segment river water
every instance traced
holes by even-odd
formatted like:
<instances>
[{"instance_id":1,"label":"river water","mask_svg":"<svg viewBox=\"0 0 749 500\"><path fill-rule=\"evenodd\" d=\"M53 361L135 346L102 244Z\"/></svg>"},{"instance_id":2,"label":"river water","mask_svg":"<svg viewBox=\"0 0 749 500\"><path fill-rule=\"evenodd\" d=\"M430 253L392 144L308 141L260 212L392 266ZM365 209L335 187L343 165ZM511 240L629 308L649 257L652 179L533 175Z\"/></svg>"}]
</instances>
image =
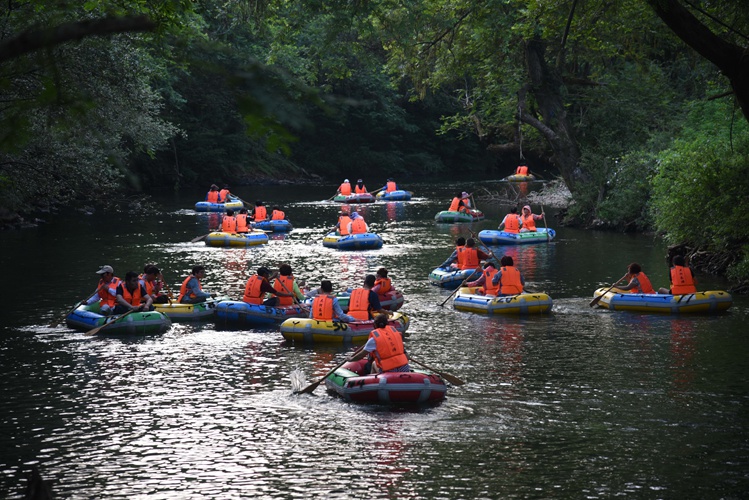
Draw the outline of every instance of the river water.
<instances>
[{"instance_id":1,"label":"river water","mask_svg":"<svg viewBox=\"0 0 749 500\"><path fill-rule=\"evenodd\" d=\"M630 262L640 262L656 287L668 285L664 243L654 237L559 228L552 244L495 248L496 254L511 254L525 275L529 289L548 292L555 300L552 314L533 317L485 317L440 306L450 292L429 285L427 274L451 253L455 237L495 227L508 207L484 205L487 220L470 226L436 225L432 217L447 206L454 191L435 184L413 184L414 202L366 205L360 211L386 244L379 251L341 252L322 247L322 235L334 224L340 204L319 202L333 194L335 187L245 187L236 193L249 202L259 198L282 207L296 228L265 246L242 249L211 248L189 240L206 232L216 217L191 211L202 191L156 199L158 209L136 214L58 214L40 228L1 233L0 259L5 277L0 354L0 497L20 498L24 475L35 465L60 498L572 498L746 498L749 493L749 301L735 296L732 309L718 316L661 316L590 309L593 290L621 278ZM293 395L290 374L299 369L311 383L343 359L349 347L287 346L277 329L237 330L202 324L175 323L164 335L140 338L90 337L49 323L95 289L99 265L111 264L119 277L152 261L161 267L174 290L196 263L208 268L204 288L239 299L246 280L258 265L274 266L290 261L296 276L314 284L327 277L339 288L360 285L364 275L384 266L407 299L402 310L413 319L406 348L418 360L465 380L465 385L448 389L448 398L439 406L413 409L362 406L343 402L319 387L313 395ZM727 282L699 275L700 289L727 289ZM470 192L480 186L468 184L456 187Z\"/></svg>"}]
</instances>

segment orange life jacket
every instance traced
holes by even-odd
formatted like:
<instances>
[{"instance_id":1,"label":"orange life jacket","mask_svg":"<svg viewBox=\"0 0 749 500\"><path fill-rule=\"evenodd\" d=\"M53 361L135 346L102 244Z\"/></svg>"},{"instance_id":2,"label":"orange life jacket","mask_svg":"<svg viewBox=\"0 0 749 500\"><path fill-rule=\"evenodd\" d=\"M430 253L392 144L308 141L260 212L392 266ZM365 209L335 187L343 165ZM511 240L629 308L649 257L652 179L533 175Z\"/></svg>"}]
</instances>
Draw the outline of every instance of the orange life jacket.
<instances>
[{"instance_id":1,"label":"orange life jacket","mask_svg":"<svg viewBox=\"0 0 749 500\"><path fill-rule=\"evenodd\" d=\"M508 214L505 219L504 231L510 233L518 233L520 226L520 221L519 217L515 214Z\"/></svg>"},{"instance_id":2,"label":"orange life jacket","mask_svg":"<svg viewBox=\"0 0 749 500\"><path fill-rule=\"evenodd\" d=\"M187 292L187 284L194 276L191 274L184 280L180 288L180 294L179 292L178 302L181 302L184 297L186 296ZM188 297L192 299L196 297L196 296L192 291ZM199 289L202 290L202 286L199 280L197 280L199 285Z\"/></svg>"},{"instance_id":3,"label":"orange life jacket","mask_svg":"<svg viewBox=\"0 0 749 500\"><path fill-rule=\"evenodd\" d=\"M139 282L143 285L145 289L147 294L155 297L159 292L154 292L155 288L156 280L152 281L145 280L145 275L142 273L139 277Z\"/></svg>"},{"instance_id":4,"label":"orange life jacket","mask_svg":"<svg viewBox=\"0 0 749 500\"><path fill-rule=\"evenodd\" d=\"M528 175L528 167L526 166L518 166L516 170L516 175L524 175L522 176Z\"/></svg>"},{"instance_id":5,"label":"orange life jacket","mask_svg":"<svg viewBox=\"0 0 749 500\"><path fill-rule=\"evenodd\" d=\"M683 266L675 266L670 269L671 284L672 282L671 291L672 294L677 295L692 293L696 293L696 285L690 268Z\"/></svg>"},{"instance_id":6,"label":"orange life jacket","mask_svg":"<svg viewBox=\"0 0 749 500\"><path fill-rule=\"evenodd\" d=\"M235 233L237 232L237 221L235 216L224 215L222 222L222 232Z\"/></svg>"},{"instance_id":7,"label":"orange life jacket","mask_svg":"<svg viewBox=\"0 0 749 500\"><path fill-rule=\"evenodd\" d=\"M511 266L506 266L501 268L502 275L499 281L499 293L506 295L516 295L523 292L523 285L522 285L520 272L515 268Z\"/></svg>"},{"instance_id":8,"label":"orange life jacket","mask_svg":"<svg viewBox=\"0 0 749 500\"><path fill-rule=\"evenodd\" d=\"M395 182L393 181L388 181L386 184L386 192L392 192L397 190L397 187Z\"/></svg>"},{"instance_id":9,"label":"orange life jacket","mask_svg":"<svg viewBox=\"0 0 749 500\"><path fill-rule=\"evenodd\" d=\"M521 215L522 227L527 230L532 232L536 232L537 230L536 226L535 225L534 216L532 213L527 216Z\"/></svg>"},{"instance_id":10,"label":"orange life jacket","mask_svg":"<svg viewBox=\"0 0 749 500\"><path fill-rule=\"evenodd\" d=\"M218 191L209 191L207 194L206 201L212 203L218 203L220 198L219 193Z\"/></svg>"},{"instance_id":11,"label":"orange life jacket","mask_svg":"<svg viewBox=\"0 0 749 500\"><path fill-rule=\"evenodd\" d=\"M137 284L135 292L131 293L128 289L125 283L122 283L122 296L125 301L129 304L133 306L139 306L141 302L142 295L140 282Z\"/></svg>"},{"instance_id":12,"label":"orange life jacket","mask_svg":"<svg viewBox=\"0 0 749 500\"><path fill-rule=\"evenodd\" d=\"M236 223L236 231L240 233L245 233L249 232L249 227L247 219L248 219L248 214L242 214L235 215Z\"/></svg>"},{"instance_id":13,"label":"orange life jacket","mask_svg":"<svg viewBox=\"0 0 749 500\"><path fill-rule=\"evenodd\" d=\"M275 280L273 284L273 288L277 291L281 293L293 294L294 279L293 276L278 276ZM286 306L291 305L295 302L293 297L284 297L278 296L278 304L282 306Z\"/></svg>"},{"instance_id":14,"label":"orange life jacket","mask_svg":"<svg viewBox=\"0 0 749 500\"><path fill-rule=\"evenodd\" d=\"M449 206L448 211L458 211L461 199L462 198L456 197L452 200L450 207Z\"/></svg>"},{"instance_id":15,"label":"orange life jacket","mask_svg":"<svg viewBox=\"0 0 749 500\"><path fill-rule=\"evenodd\" d=\"M219 196L221 200L221 201L225 203L229 201L228 198L230 191L227 189L223 189L219 191Z\"/></svg>"},{"instance_id":16,"label":"orange life jacket","mask_svg":"<svg viewBox=\"0 0 749 500\"><path fill-rule=\"evenodd\" d=\"M472 247L464 247L466 246L457 248L457 260L458 268L462 270L469 269L474 269L479 267L479 261L478 252L476 248Z\"/></svg>"},{"instance_id":17,"label":"orange life jacket","mask_svg":"<svg viewBox=\"0 0 749 500\"><path fill-rule=\"evenodd\" d=\"M114 277L107 285L104 281L100 279L99 284L99 288L96 290L100 298L100 306L108 305L110 308L114 308L116 304L116 288L121 282L120 278ZM112 293L109 292L110 289Z\"/></svg>"},{"instance_id":18,"label":"orange life jacket","mask_svg":"<svg viewBox=\"0 0 749 500\"><path fill-rule=\"evenodd\" d=\"M256 274L248 279L245 289L242 301L246 303L260 305L263 301L263 295L260 289L265 278Z\"/></svg>"},{"instance_id":19,"label":"orange life jacket","mask_svg":"<svg viewBox=\"0 0 749 500\"><path fill-rule=\"evenodd\" d=\"M266 220L267 216L267 210L265 206L256 206L254 210L253 217L255 221L259 221Z\"/></svg>"},{"instance_id":20,"label":"orange life jacket","mask_svg":"<svg viewBox=\"0 0 749 500\"><path fill-rule=\"evenodd\" d=\"M367 193L367 191L366 186L362 184L361 188L358 184L355 187L355 193L358 194Z\"/></svg>"},{"instance_id":21,"label":"orange life jacket","mask_svg":"<svg viewBox=\"0 0 749 500\"><path fill-rule=\"evenodd\" d=\"M630 293L636 293L651 294L655 293L655 292L648 277L642 272L635 275L638 279L640 285L639 287L635 287L629 290Z\"/></svg>"},{"instance_id":22,"label":"orange life jacket","mask_svg":"<svg viewBox=\"0 0 749 500\"><path fill-rule=\"evenodd\" d=\"M312 305L313 319L323 321L329 321L334 318L333 299L330 295L319 295L315 297Z\"/></svg>"},{"instance_id":23,"label":"orange life jacket","mask_svg":"<svg viewBox=\"0 0 749 500\"><path fill-rule=\"evenodd\" d=\"M367 232L367 226L363 218L359 217L359 218L353 220L352 223L351 234L362 234Z\"/></svg>"},{"instance_id":24,"label":"orange life jacket","mask_svg":"<svg viewBox=\"0 0 749 500\"><path fill-rule=\"evenodd\" d=\"M498 272L497 268L492 267L488 267L483 270L483 274L485 278L483 288L485 295L492 295L496 296L499 291L499 284L495 285L492 283L494 277Z\"/></svg>"},{"instance_id":25,"label":"orange life jacket","mask_svg":"<svg viewBox=\"0 0 749 500\"><path fill-rule=\"evenodd\" d=\"M271 216L271 220L284 220L285 218L285 214L283 211L277 210L273 210Z\"/></svg>"},{"instance_id":26,"label":"orange life jacket","mask_svg":"<svg viewBox=\"0 0 749 500\"><path fill-rule=\"evenodd\" d=\"M361 321L366 321L371 319L369 311L370 307L369 296L370 290L363 288L359 288L354 290L353 290L349 299L349 303L348 314Z\"/></svg>"},{"instance_id":27,"label":"orange life jacket","mask_svg":"<svg viewBox=\"0 0 749 500\"><path fill-rule=\"evenodd\" d=\"M408 359L405 353L401 334L393 327L389 325L384 328L377 328L370 333L370 337L375 339L376 349L373 353L376 360L377 364L383 372L392 370L407 364Z\"/></svg>"},{"instance_id":28,"label":"orange life jacket","mask_svg":"<svg viewBox=\"0 0 749 500\"><path fill-rule=\"evenodd\" d=\"M345 196L349 196L352 192L350 183L345 183L344 181L339 187L339 191L341 195Z\"/></svg>"},{"instance_id":29,"label":"orange life jacket","mask_svg":"<svg viewBox=\"0 0 749 500\"><path fill-rule=\"evenodd\" d=\"M348 228L348 224L352 221L349 216L340 216L339 219L339 232L341 236L344 236L349 234Z\"/></svg>"},{"instance_id":30,"label":"orange life jacket","mask_svg":"<svg viewBox=\"0 0 749 500\"><path fill-rule=\"evenodd\" d=\"M380 296L382 296L389 292L392 288L391 278L384 277L386 278L377 278L375 282L375 286L381 285L377 293Z\"/></svg>"}]
</instances>

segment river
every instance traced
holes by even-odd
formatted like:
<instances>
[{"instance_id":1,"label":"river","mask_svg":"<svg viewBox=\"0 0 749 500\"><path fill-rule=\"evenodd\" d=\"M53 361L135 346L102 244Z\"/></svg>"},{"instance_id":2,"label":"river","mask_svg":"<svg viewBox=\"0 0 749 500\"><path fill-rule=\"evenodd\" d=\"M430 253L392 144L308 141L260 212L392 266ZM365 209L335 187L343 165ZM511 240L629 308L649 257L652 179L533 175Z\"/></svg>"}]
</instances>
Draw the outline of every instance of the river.
<instances>
[{"instance_id":1,"label":"river","mask_svg":"<svg viewBox=\"0 0 749 500\"><path fill-rule=\"evenodd\" d=\"M0 349L0 497L21 498L24 474L36 465L60 498L613 498L745 498L749 491L749 300L735 296L733 308L719 316L657 316L589 308L593 290L621 278L630 262L640 262L656 288L668 284L664 242L652 236L558 228L550 208L548 221L559 232L551 244L495 248L496 254L512 254L532 290L549 292L555 302L552 314L532 317L486 317L439 306L450 293L428 284L427 274L450 254L455 237L496 227L508 207L480 204L488 219L472 226L436 225L432 217L446 206L456 190L476 190L479 184L451 188L426 183L404 185L417 196L412 202L363 206L360 211L386 243L380 251L342 252L322 247L322 235L334 224L340 204L319 202L333 194L335 187L244 187L235 193L247 200L281 205L296 228L288 237L272 238L268 245L243 249L211 248L189 240L208 231L212 216L191 210L203 191L156 198L156 209L138 213L59 213L37 228L1 233L0 260L6 279ZM121 278L129 270L141 271L146 262L157 263L174 290L196 263L208 268L203 288L239 299L245 282L257 266L290 262L296 276L316 285L327 277L338 288L360 285L364 275L384 266L407 299L403 309L412 319L406 346L414 358L465 380L466 385L449 388L447 400L437 406L411 410L347 404L319 387L313 395L293 395L289 373L300 369L311 383L344 358L346 347L287 346L277 329L223 329L212 323L176 323L163 335L138 338L92 337L49 323L95 290L98 267L110 263ZM729 284L715 277L697 276L700 289L726 289Z\"/></svg>"}]
</instances>

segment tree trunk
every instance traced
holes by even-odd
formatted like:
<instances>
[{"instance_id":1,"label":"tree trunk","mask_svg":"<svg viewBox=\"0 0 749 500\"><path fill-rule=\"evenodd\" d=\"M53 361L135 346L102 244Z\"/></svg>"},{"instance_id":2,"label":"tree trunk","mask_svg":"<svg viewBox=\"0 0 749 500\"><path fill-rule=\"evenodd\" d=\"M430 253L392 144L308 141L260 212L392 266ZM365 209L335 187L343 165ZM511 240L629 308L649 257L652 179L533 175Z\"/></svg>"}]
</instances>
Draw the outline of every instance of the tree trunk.
<instances>
[{"instance_id":1,"label":"tree trunk","mask_svg":"<svg viewBox=\"0 0 749 500\"><path fill-rule=\"evenodd\" d=\"M550 145L554 154L552 160L558 168L568 188L573 195L590 182L590 176L579 167L580 154L573 127L568 121L562 96L563 82L557 70L545 61L545 44L537 38L528 42L525 49L527 66L530 79L530 85L521 90L519 97L521 113L520 120L534 127L543 135ZM531 93L538 107L542 120L527 111L525 100L526 93Z\"/></svg>"}]
</instances>

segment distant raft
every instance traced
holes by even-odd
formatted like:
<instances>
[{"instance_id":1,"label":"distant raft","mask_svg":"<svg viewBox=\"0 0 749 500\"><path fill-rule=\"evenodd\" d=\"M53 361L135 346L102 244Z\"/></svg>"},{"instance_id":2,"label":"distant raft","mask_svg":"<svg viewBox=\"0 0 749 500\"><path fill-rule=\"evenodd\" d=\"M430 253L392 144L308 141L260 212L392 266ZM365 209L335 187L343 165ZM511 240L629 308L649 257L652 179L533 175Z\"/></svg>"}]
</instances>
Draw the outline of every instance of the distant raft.
<instances>
[{"instance_id":1,"label":"distant raft","mask_svg":"<svg viewBox=\"0 0 749 500\"><path fill-rule=\"evenodd\" d=\"M253 227L256 229L268 232L290 232L293 228L291 223L288 220L284 219L282 220L266 220L258 222L253 222Z\"/></svg>"},{"instance_id":2,"label":"distant raft","mask_svg":"<svg viewBox=\"0 0 749 500\"><path fill-rule=\"evenodd\" d=\"M656 294L635 294L615 288L610 289L603 287L594 291L594 297L602 296L598 303L598 307L619 311L625 311L682 314L689 313L717 313L729 309L732 304L732 295L725 291L706 291L680 295Z\"/></svg>"},{"instance_id":3,"label":"distant raft","mask_svg":"<svg viewBox=\"0 0 749 500\"><path fill-rule=\"evenodd\" d=\"M537 228L537 232L526 232L512 233L504 231L494 230L483 230L479 232L478 237L480 241L487 245L529 244L540 243L545 243L553 240L556 234L555 230L550 228Z\"/></svg>"},{"instance_id":4,"label":"distant raft","mask_svg":"<svg viewBox=\"0 0 749 500\"><path fill-rule=\"evenodd\" d=\"M129 314L105 316L100 313L99 303L95 303L91 305L80 305L66 317L66 323L69 328L85 332L106 324L106 328L101 330L101 334L110 335L149 335L163 333L167 331L171 325L171 319L159 311L134 312Z\"/></svg>"},{"instance_id":5,"label":"distant raft","mask_svg":"<svg viewBox=\"0 0 749 500\"><path fill-rule=\"evenodd\" d=\"M205 245L215 247L244 247L261 245L268 243L269 239L268 235L264 231L258 230L245 233L211 232L205 237Z\"/></svg>"},{"instance_id":6,"label":"distant raft","mask_svg":"<svg viewBox=\"0 0 749 500\"><path fill-rule=\"evenodd\" d=\"M452 289L458 288L465 279L476 273L475 277L472 279L478 279L480 271L477 273L476 269L470 269L462 270L455 268L443 269L445 268L436 268L429 274L429 282L432 284L443 288Z\"/></svg>"},{"instance_id":7,"label":"distant raft","mask_svg":"<svg viewBox=\"0 0 749 500\"><path fill-rule=\"evenodd\" d=\"M411 200L413 193L408 191L402 190L396 190L390 192L384 191L380 191L377 195L377 199L385 201L407 201Z\"/></svg>"},{"instance_id":8,"label":"distant raft","mask_svg":"<svg viewBox=\"0 0 749 500\"><path fill-rule=\"evenodd\" d=\"M550 296L544 293L525 293L509 296L489 296L476 294L478 287L463 287L458 292L453 301L454 308L458 310L486 314L518 314L522 315L548 313L552 311L552 300Z\"/></svg>"},{"instance_id":9,"label":"distant raft","mask_svg":"<svg viewBox=\"0 0 749 500\"><path fill-rule=\"evenodd\" d=\"M281 324L280 329L285 340L294 342L311 343L363 344L368 338L371 331L375 329L372 320L347 323L336 320L323 321L307 318L299 318L295 319L287 319ZM392 326L404 335L409 325L409 318L404 314L395 311L390 318L387 325Z\"/></svg>"},{"instance_id":10,"label":"distant raft","mask_svg":"<svg viewBox=\"0 0 749 500\"><path fill-rule=\"evenodd\" d=\"M523 175L517 174L513 174L503 179L509 182L529 182L537 180L535 176L531 174Z\"/></svg>"},{"instance_id":11,"label":"distant raft","mask_svg":"<svg viewBox=\"0 0 749 500\"><path fill-rule=\"evenodd\" d=\"M333 198L333 201L343 203L349 204L366 203L371 203L375 201L375 196L370 193L353 193L349 195L338 195Z\"/></svg>"},{"instance_id":12,"label":"distant raft","mask_svg":"<svg viewBox=\"0 0 749 500\"><path fill-rule=\"evenodd\" d=\"M435 221L439 223L469 223L485 219L484 213L479 210L470 209L466 211L442 211L435 215Z\"/></svg>"},{"instance_id":13,"label":"distant raft","mask_svg":"<svg viewBox=\"0 0 749 500\"><path fill-rule=\"evenodd\" d=\"M363 359L358 361L346 363L325 379L325 385L327 390L340 396L347 401L375 404L432 404L441 402L445 399L447 390L445 382L439 376L428 371L416 370L409 372L388 372L377 374L365 374L363 370L367 360Z\"/></svg>"},{"instance_id":14,"label":"distant raft","mask_svg":"<svg viewBox=\"0 0 749 500\"><path fill-rule=\"evenodd\" d=\"M301 305L279 306L276 307L263 305L251 304L241 301L226 300L220 302L216 309L216 321L220 324L239 326L250 325L269 325L278 324L290 318L304 318L308 316L309 310L307 306Z\"/></svg>"},{"instance_id":15,"label":"distant raft","mask_svg":"<svg viewBox=\"0 0 749 500\"><path fill-rule=\"evenodd\" d=\"M217 305L220 299L207 299L205 302L193 304L180 303L175 300L171 303L159 304L154 304L154 309L168 316L173 322L178 321L200 321L213 320Z\"/></svg>"},{"instance_id":16,"label":"distant raft","mask_svg":"<svg viewBox=\"0 0 749 500\"><path fill-rule=\"evenodd\" d=\"M365 233L341 236L335 232L331 232L324 237L323 242L323 246L340 250L357 250L378 249L382 247L383 241L379 235L369 232Z\"/></svg>"},{"instance_id":17,"label":"distant raft","mask_svg":"<svg viewBox=\"0 0 749 500\"><path fill-rule=\"evenodd\" d=\"M229 202L223 203L215 203L204 201L197 202L195 205L195 210L199 212L224 212L229 209L237 211L243 208L244 206L243 202L230 196Z\"/></svg>"}]
</instances>

